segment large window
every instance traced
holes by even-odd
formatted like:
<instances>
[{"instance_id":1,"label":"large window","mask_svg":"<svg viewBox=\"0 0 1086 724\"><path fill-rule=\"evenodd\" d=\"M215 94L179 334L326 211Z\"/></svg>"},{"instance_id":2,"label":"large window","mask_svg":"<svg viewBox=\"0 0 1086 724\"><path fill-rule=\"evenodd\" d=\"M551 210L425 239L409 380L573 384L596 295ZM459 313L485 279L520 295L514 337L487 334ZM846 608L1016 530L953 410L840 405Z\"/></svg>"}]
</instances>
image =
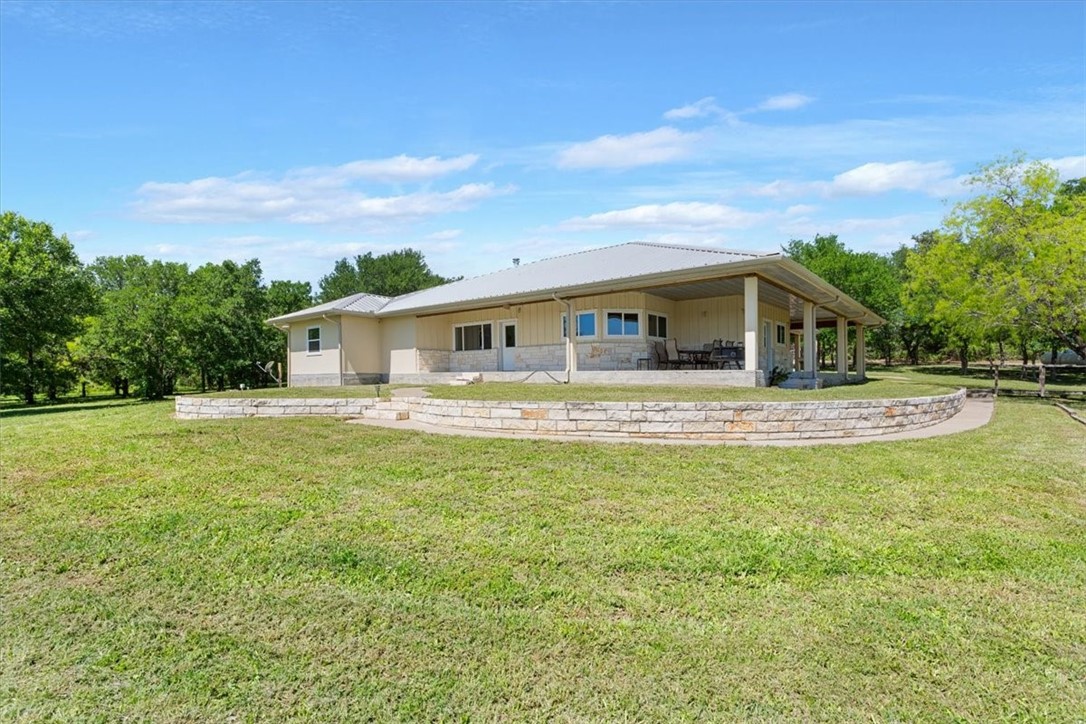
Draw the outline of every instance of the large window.
<instances>
[{"instance_id":1,"label":"large window","mask_svg":"<svg viewBox=\"0 0 1086 724\"><path fill-rule=\"evenodd\" d=\"M668 328L667 324L668 320L666 316L649 313L647 315L647 332L649 337L664 338L668 337Z\"/></svg>"},{"instance_id":2,"label":"large window","mask_svg":"<svg viewBox=\"0 0 1086 724\"><path fill-rule=\"evenodd\" d=\"M315 355L321 353L321 330L319 326L317 327L311 327L307 328L307 354Z\"/></svg>"},{"instance_id":3,"label":"large window","mask_svg":"<svg viewBox=\"0 0 1086 724\"><path fill-rule=\"evenodd\" d=\"M454 326L454 351L467 351L488 350L493 348L491 323L483 323Z\"/></svg>"},{"instance_id":4,"label":"large window","mask_svg":"<svg viewBox=\"0 0 1086 724\"><path fill-rule=\"evenodd\" d=\"M639 313L635 311L608 311L606 314L606 334L609 336L640 336Z\"/></svg>"},{"instance_id":5,"label":"large window","mask_svg":"<svg viewBox=\"0 0 1086 724\"><path fill-rule=\"evenodd\" d=\"M575 314L576 324L576 334L578 338L595 337L597 333L596 329L597 319L595 310L578 312ZM565 339L568 335L568 320L566 314L562 314L562 327L561 336Z\"/></svg>"}]
</instances>

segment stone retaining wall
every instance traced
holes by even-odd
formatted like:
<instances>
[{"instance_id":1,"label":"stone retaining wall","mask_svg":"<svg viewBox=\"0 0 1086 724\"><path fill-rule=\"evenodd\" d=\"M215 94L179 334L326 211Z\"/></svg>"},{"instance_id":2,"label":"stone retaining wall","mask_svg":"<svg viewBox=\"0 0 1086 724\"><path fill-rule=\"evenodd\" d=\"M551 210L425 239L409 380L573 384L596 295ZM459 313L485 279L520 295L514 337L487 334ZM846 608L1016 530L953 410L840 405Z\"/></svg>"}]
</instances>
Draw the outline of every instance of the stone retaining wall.
<instances>
[{"instance_id":1,"label":"stone retaining wall","mask_svg":"<svg viewBox=\"0 0 1086 724\"><path fill-rule=\"evenodd\" d=\"M888 400L807 401L803 402L521 402L419 398L402 398L390 400L177 398L177 417L188 419L275 415L333 415L377 418L404 412L417 422L456 428L555 435L623 437L652 437L713 440L754 440L828 438L878 435L915 429L939 423L959 413L965 401L964 389L950 395Z\"/></svg>"},{"instance_id":2,"label":"stone retaining wall","mask_svg":"<svg viewBox=\"0 0 1086 724\"><path fill-rule=\"evenodd\" d=\"M380 400L368 398L216 398L189 396L177 396L175 400L176 417L183 419L218 419L263 416L362 416L365 411L374 409Z\"/></svg>"}]
</instances>

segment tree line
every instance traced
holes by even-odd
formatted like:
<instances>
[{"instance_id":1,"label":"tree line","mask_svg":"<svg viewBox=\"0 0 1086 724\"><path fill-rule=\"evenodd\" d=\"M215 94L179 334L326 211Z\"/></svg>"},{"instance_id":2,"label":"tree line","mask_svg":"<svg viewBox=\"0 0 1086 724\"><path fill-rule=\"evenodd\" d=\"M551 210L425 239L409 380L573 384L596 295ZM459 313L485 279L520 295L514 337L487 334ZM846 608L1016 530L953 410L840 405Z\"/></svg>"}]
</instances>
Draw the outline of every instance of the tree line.
<instances>
[{"instance_id":1,"label":"tree line","mask_svg":"<svg viewBox=\"0 0 1086 724\"><path fill-rule=\"evenodd\" d=\"M870 330L870 346L888 365L899 359L915 365L926 359L957 359L964 370L976 358L1000 365L1012 354L1025 362L1035 361L1043 353L1069 349L1086 359L1086 178L1061 183L1053 167L1017 155L983 167L966 182L979 193L951 208L940 228L913 235L912 242L888 254L849 251L834 235L818 236L811 242L795 240L784 246L784 252L886 319L888 324ZM835 330L820 331L820 356L833 353Z\"/></svg>"},{"instance_id":2,"label":"tree line","mask_svg":"<svg viewBox=\"0 0 1086 724\"><path fill-rule=\"evenodd\" d=\"M201 389L267 385L266 362L286 363L284 334L263 323L265 319L360 292L394 296L456 280L432 273L421 252L409 248L375 256L371 253L338 260L314 294L309 283L277 280L264 284L260 261L209 263L193 269L182 263L149 260L137 255L100 257L84 266L66 236L56 236L49 224L6 212L0 216L0 393L18 395L31 404L40 393L54 399L84 379L112 386L117 394L162 398L180 385ZM812 241L792 240L783 251L887 320L887 324L870 330L870 347L886 362L958 359L964 368L973 359L1003 360L1011 352L1028 361L1046 350L1069 348L1086 358L1086 178L1060 183L1055 169L1018 155L981 168L968 182L980 192L952 208L939 229L919 232L910 243L888 254L851 251L834 235L817 235ZM836 350L834 329L819 332L821 363Z\"/></svg>"},{"instance_id":3,"label":"tree line","mask_svg":"<svg viewBox=\"0 0 1086 724\"><path fill-rule=\"evenodd\" d=\"M67 237L56 235L49 224L6 212L0 215L0 393L21 396L29 405L41 393L54 400L84 379L112 387L117 395L135 394L155 400L173 393L178 384L203 390L267 385L286 362L284 334L264 323L266 319L361 291L392 296L449 281L429 270L421 253L410 248L377 256L367 254L337 261L332 273L323 278L316 296L308 282L277 280L264 284L260 261L208 263L191 270L185 263L150 260L138 255L100 257L84 266Z\"/></svg>"}]
</instances>

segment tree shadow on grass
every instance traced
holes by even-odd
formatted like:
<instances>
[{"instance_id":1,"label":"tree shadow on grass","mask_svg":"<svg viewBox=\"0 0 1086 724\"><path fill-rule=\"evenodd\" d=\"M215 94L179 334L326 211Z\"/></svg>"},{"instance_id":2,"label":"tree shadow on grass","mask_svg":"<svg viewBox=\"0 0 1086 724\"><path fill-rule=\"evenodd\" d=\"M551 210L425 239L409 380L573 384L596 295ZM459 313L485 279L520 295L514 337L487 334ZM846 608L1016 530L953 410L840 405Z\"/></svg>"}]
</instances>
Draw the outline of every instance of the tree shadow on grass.
<instances>
[{"instance_id":1,"label":"tree shadow on grass","mask_svg":"<svg viewBox=\"0 0 1086 724\"><path fill-rule=\"evenodd\" d=\"M107 399L87 400L65 400L54 403L40 403L33 405L21 405L8 407L0 409L0 419L4 419L87 410L96 410L120 407L128 407L147 404L152 401L147 400L130 398L126 399L111 397Z\"/></svg>"}]
</instances>

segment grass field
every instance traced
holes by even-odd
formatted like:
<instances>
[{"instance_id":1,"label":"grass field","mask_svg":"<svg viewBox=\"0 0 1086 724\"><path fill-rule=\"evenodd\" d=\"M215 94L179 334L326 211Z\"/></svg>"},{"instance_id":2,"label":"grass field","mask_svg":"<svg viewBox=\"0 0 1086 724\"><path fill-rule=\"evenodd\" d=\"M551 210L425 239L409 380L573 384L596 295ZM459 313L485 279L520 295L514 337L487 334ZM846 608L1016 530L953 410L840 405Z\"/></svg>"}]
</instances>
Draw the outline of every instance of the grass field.
<instances>
[{"instance_id":1,"label":"grass field","mask_svg":"<svg viewBox=\"0 0 1086 724\"><path fill-rule=\"evenodd\" d=\"M527 719L1083 720L1086 716L1086 428L1045 402L1001 399L990 426L954 437L829 448L677 447L454 438L302 418L183 422L172 419L172 404L109 401L5 412L0 423L0 720Z\"/></svg>"}]
</instances>

